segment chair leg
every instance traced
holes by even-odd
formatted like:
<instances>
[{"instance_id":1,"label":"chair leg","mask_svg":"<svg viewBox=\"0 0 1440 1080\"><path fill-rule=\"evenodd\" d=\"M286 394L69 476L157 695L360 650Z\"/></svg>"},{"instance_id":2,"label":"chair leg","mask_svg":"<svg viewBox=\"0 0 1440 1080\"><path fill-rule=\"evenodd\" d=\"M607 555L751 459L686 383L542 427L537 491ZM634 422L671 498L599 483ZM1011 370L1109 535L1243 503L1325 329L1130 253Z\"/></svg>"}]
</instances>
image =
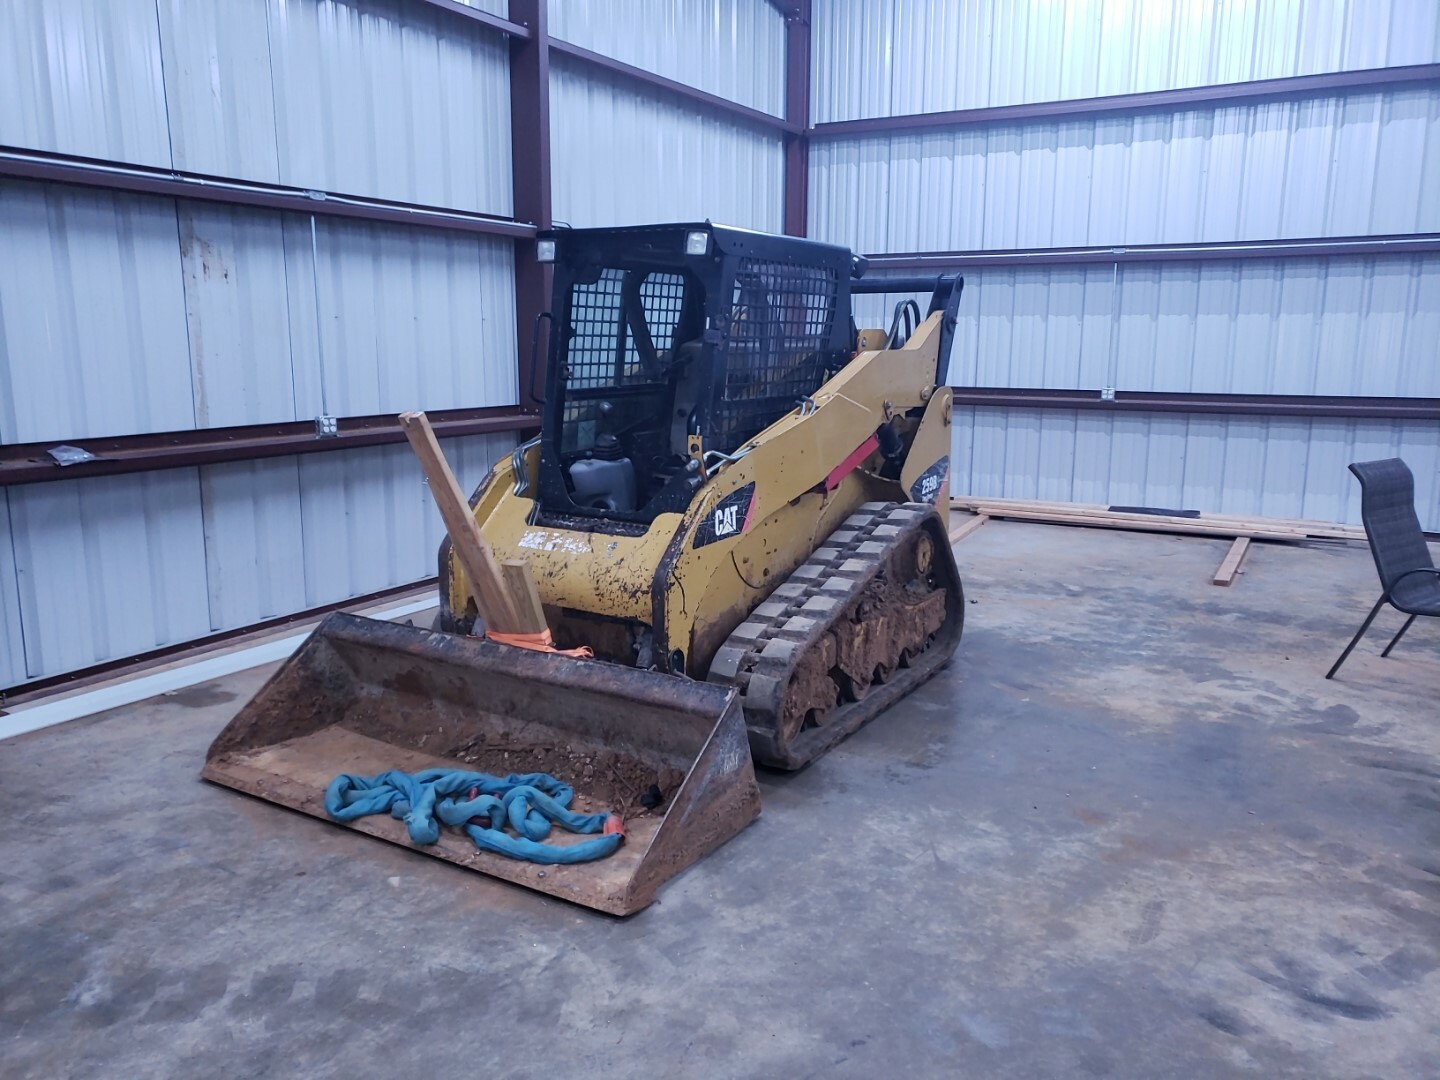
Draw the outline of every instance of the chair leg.
<instances>
[{"instance_id":1,"label":"chair leg","mask_svg":"<svg viewBox=\"0 0 1440 1080\"><path fill-rule=\"evenodd\" d=\"M1412 614L1397 633L1382 653L1382 658L1387 657L1406 632L1418 616Z\"/></svg>"},{"instance_id":2,"label":"chair leg","mask_svg":"<svg viewBox=\"0 0 1440 1080\"><path fill-rule=\"evenodd\" d=\"M1376 616L1387 601L1387 597L1383 596L1376 603L1360 628L1325 677L1327 680L1332 678L1368 629Z\"/></svg>"}]
</instances>

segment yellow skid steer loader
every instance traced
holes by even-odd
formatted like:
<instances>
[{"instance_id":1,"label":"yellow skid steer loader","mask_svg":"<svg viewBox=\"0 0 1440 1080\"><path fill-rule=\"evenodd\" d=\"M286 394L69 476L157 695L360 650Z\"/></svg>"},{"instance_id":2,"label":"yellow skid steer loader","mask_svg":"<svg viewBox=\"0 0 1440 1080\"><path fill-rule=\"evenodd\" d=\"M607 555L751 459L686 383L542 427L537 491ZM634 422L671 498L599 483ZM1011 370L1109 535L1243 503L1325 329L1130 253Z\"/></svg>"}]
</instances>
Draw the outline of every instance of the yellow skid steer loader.
<instances>
[{"instance_id":1,"label":"yellow skid steer loader","mask_svg":"<svg viewBox=\"0 0 1440 1080\"><path fill-rule=\"evenodd\" d=\"M959 645L964 597L946 532L951 405L946 367L963 281L957 278L866 280L864 262L842 247L706 224L544 231L538 241L541 260L553 262L553 295L541 433L498 464L469 501L475 521L497 557L527 562L557 646L593 648L595 660L533 652L485 641L469 582L447 539L439 554L440 614L433 631L334 614L217 737L206 758L205 778L324 818L326 788L337 775L434 768L549 775L574 788L577 809L623 815L627 837L616 853L594 862L546 867L476 848L457 833L418 850L617 915L644 908L662 882L738 833L760 810L752 760L785 770L803 767L937 671ZM932 293L924 318L913 300L897 304L890 329L857 331L851 313L852 293ZM351 826L398 843L409 843L400 821L375 815Z\"/></svg>"}]
</instances>

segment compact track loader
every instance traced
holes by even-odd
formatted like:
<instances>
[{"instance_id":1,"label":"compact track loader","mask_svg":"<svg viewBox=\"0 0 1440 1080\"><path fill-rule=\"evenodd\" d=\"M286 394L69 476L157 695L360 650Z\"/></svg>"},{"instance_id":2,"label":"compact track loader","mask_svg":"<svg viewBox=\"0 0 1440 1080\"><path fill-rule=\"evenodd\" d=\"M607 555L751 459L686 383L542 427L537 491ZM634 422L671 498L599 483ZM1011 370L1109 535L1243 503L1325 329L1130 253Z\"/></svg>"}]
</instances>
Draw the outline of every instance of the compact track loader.
<instances>
[{"instance_id":1,"label":"compact track loader","mask_svg":"<svg viewBox=\"0 0 1440 1080\"><path fill-rule=\"evenodd\" d=\"M593 648L591 661L484 642L470 585L448 539L439 552L440 614L433 631L332 615L214 741L203 774L209 779L322 817L325 787L335 775L446 765L498 773L547 771L575 788L581 809L608 808L625 816L628 837L617 853L599 862L544 868L476 850L456 835L422 851L620 915L649 904L659 884L742 829L760 810L751 760L786 770L804 766L939 670L960 642L964 603L946 528L951 411L946 362L963 283L959 278L867 280L863 261L837 246L705 224L545 231L538 240L540 258L554 263L542 433L499 463L469 501L474 518L497 557L527 561L557 646ZM857 331L851 315L852 293L931 292L925 317L912 300L898 304L889 330ZM399 822L381 816L351 826L405 844Z\"/></svg>"}]
</instances>

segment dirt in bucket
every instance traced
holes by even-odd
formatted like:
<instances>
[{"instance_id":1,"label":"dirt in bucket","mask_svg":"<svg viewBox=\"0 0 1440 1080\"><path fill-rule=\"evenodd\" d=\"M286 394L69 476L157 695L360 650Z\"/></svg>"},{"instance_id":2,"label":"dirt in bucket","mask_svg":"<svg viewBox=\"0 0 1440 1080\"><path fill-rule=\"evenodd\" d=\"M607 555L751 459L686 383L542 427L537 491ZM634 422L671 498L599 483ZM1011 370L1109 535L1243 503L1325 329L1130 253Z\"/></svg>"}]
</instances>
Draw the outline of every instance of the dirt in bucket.
<instances>
[{"instance_id":1,"label":"dirt in bucket","mask_svg":"<svg viewBox=\"0 0 1440 1080\"><path fill-rule=\"evenodd\" d=\"M683 780L685 774L669 765L654 766L634 757L605 748L578 748L562 744L485 742L481 736L450 749L445 755L471 768L501 777L514 773L544 772L572 786L576 792L575 809L585 812L612 810L626 817L637 817L652 813L662 814ZM648 806L656 794L657 788L661 802Z\"/></svg>"}]
</instances>

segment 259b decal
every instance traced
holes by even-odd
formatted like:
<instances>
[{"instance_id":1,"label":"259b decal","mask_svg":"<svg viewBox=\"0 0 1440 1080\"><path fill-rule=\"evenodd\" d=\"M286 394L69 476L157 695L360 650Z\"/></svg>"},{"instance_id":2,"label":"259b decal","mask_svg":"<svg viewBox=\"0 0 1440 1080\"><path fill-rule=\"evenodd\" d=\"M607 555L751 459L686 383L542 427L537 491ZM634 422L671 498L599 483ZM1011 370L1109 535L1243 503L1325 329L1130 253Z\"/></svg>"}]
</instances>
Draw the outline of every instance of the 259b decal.
<instances>
[{"instance_id":1,"label":"259b decal","mask_svg":"<svg viewBox=\"0 0 1440 1080\"><path fill-rule=\"evenodd\" d=\"M934 463L912 483L909 493L911 501L919 503L934 503L948 475L949 467L949 458L947 454Z\"/></svg>"}]
</instances>

